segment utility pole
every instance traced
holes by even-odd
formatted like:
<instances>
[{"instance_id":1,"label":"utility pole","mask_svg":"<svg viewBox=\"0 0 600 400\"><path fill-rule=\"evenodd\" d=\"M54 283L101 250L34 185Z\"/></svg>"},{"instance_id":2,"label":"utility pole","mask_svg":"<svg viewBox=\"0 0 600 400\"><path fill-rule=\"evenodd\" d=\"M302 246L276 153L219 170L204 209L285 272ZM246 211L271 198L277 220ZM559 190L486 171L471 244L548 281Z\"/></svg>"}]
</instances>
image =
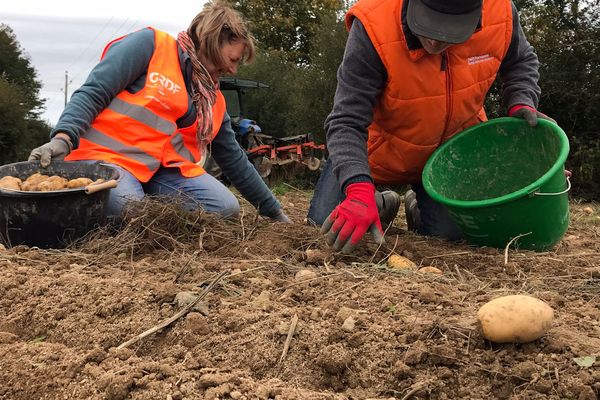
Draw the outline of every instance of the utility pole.
<instances>
[{"instance_id":1,"label":"utility pole","mask_svg":"<svg viewBox=\"0 0 600 400\"><path fill-rule=\"evenodd\" d=\"M64 96L64 105L66 108L68 96L68 71L65 71L65 79Z\"/></svg>"}]
</instances>

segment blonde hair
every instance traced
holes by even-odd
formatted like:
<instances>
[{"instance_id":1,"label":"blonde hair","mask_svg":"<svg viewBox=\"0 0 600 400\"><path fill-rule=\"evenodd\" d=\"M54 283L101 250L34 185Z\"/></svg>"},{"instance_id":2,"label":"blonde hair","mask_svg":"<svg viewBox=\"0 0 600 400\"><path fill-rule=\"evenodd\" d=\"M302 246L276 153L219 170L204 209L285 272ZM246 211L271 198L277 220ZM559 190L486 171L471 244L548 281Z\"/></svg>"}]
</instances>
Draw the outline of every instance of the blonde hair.
<instances>
[{"instance_id":1,"label":"blonde hair","mask_svg":"<svg viewBox=\"0 0 600 400\"><path fill-rule=\"evenodd\" d=\"M224 1L217 0L206 4L203 9L192 21L187 30L194 44L196 51L204 56L215 64L220 66L225 65L225 61L222 56L221 52L221 48L224 43L232 43L241 42L245 44L245 48L241 63L249 63L254 59L256 50L255 49L254 40L241 14L232 8Z\"/></svg>"}]
</instances>

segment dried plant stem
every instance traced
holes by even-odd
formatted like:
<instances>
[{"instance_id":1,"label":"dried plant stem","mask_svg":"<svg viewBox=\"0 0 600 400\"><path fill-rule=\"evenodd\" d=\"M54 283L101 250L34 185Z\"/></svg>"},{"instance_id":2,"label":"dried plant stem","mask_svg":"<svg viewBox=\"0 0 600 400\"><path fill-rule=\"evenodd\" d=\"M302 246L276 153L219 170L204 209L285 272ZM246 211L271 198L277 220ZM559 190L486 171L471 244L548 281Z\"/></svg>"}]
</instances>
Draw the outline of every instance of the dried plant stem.
<instances>
[{"instance_id":1,"label":"dried plant stem","mask_svg":"<svg viewBox=\"0 0 600 400\"><path fill-rule=\"evenodd\" d=\"M504 259L504 263L505 265L508 264L508 258L509 248L511 244L520 238L531 234L533 232L527 232L529 233L521 234L519 235L510 240L505 248L504 254L505 258Z\"/></svg>"},{"instance_id":2,"label":"dried plant stem","mask_svg":"<svg viewBox=\"0 0 600 400\"><path fill-rule=\"evenodd\" d=\"M175 315L153 327L133 338L123 343L116 348L119 349L125 348L161 330L185 315L199 302L206 297L206 296L215 285L225 276L230 272L227 270L220 273L206 288L202 294Z\"/></svg>"},{"instance_id":3,"label":"dried plant stem","mask_svg":"<svg viewBox=\"0 0 600 400\"><path fill-rule=\"evenodd\" d=\"M284 344L284 347L278 363L277 375L279 375L284 360L289 350L289 347L295 332L298 321L298 315L294 314L291 321L286 340Z\"/></svg>"},{"instance_id":4,"label":"dried plant stem","mask_svg":"<svg viewBox=\"0 0 600 400\"><path fill-rule=\"evenodd\" d=\"M465 251L460 251L462 252L457 252L441 254L437 255L422 257L427 259L440 258L451 256L463 255L472 254L471 252Z\"/></svg>"}]
</instances>

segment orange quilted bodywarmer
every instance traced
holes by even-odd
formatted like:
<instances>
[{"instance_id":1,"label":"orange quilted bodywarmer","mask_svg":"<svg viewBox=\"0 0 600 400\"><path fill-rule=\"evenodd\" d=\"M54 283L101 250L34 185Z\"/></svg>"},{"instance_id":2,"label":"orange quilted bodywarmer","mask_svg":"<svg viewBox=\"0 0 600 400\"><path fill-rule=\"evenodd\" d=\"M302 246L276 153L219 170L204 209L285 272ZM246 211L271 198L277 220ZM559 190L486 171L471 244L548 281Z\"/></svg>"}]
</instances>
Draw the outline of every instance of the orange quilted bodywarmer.
<instances>
[{"instance_id":1,"label":"orange quilted bodywarmer","mask_svg":"<svg viewBox=\"0 0 600 400\"><path fill-rule=\"evenodd\" d=\"M485 97L496 76L497 72L510 44L512 32L512 12L510 0L484 0L480 27L467 42L450 47L443 55L429 55L422 48L409 50L402 22L402 0L360 0L351 8L346 16L346 24L349 29L354 18L358 18L364 26L387 71L387 84L376 103L372 122L368 132L368 155L372 175L377 183L400 184L419 182L424 165L431 154L441 143L468 127L486 120L483 106Z\"/></svg>"}]
</instances>

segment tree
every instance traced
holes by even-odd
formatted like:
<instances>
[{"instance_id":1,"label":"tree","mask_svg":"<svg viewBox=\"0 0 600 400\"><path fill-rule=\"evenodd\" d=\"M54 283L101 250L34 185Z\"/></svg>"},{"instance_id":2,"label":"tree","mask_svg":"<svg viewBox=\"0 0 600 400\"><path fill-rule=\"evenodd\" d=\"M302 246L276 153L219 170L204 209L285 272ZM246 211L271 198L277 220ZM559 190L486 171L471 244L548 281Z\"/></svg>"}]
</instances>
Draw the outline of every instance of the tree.
<instances>
[{"instance_id":1,"label":"tree","mask_svg":"<svg viewBox=\"0 0 600 400\"><path fill-rule=\"evenodd\" d=\"M4 164L10 162L26 159L31 149L47 140L47 137L50 127L38 118L43 108L43 101L39 96L41 84L37 79L36 73L29 60L24 54L12 30L6 24L0 24L0 163Z\"/></svg>"},{"instance_id":2,"label":"tree","mask_svg":"<svg viewBox=\"0 0 600 400\"><path fill-rule=\"evenodd\" d=\"M238 0L233 2L234 7L243 14L246 19L251 22L251 29L257 40L261 49L265 51L279 51L283 53L288 61L303 64L310 63L310 50L312 39L322 23L321 16L333 13L341 8L342 0L336 0Z\"/></svg>"},{"instance_id":3,"label":"tree","mask_svg":"<svg viewBox=\"0 0 600 400\"><path fill-rule=\"evenodd\" d=\"M545 0L538 1L523 11L524 28L540 59L540 85L542 92L540 106L543 111L554 118L567 134L571 143L571 150L567 166L574 171L572 179L575 193L583 197L600 199L600 130L597 124L597 117L600 106L600 11L600 3L576 0Z\"/></svg>"},{"instance_id":4,"label":"tree","mask_svg":"<svg viewBox=\"0 0 600 400\"><path fill-rule=\"evenodd\" d=\"M11 28L4 24L0 24L0 76L10 83L22 89L22 98L28 111L28 115L32 117L38 117L41 111L44 101L40 99L39 92L41 88L41 84L37 79L37 74L34 68L31 66L29 58L25 56Z\"/></svg>"},{"instance_id":5,"label":"tree","mask_svg":"<svg viewBox=\"0 0 600 400\"><path fill-rule=\"evenodd\" d=\"M257 120L265 133L280 137L312 133L319 142L324 142L323 124L326 117L331 110L336 87L336 72L343 55L347 35L343 21L339 18L340 12L336 11L324 11L318 18L323 22L316 30L307 55L312 61L308 64L300 64L290 61L288 53L278 50L262 50L254 64L242 68L239 75L269 84L269 89L248 92L246 101L248 117Z\"/></svg>"}]
</instances>

